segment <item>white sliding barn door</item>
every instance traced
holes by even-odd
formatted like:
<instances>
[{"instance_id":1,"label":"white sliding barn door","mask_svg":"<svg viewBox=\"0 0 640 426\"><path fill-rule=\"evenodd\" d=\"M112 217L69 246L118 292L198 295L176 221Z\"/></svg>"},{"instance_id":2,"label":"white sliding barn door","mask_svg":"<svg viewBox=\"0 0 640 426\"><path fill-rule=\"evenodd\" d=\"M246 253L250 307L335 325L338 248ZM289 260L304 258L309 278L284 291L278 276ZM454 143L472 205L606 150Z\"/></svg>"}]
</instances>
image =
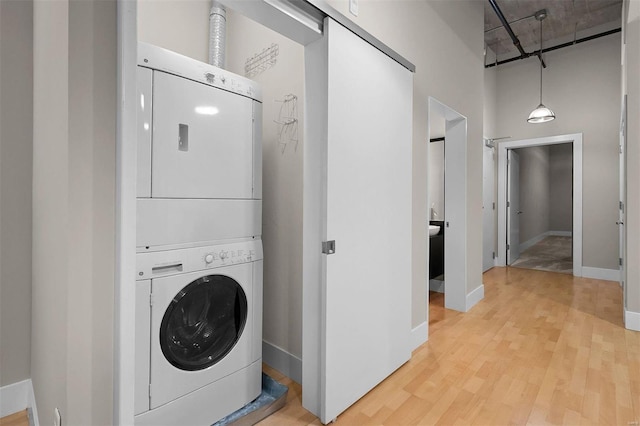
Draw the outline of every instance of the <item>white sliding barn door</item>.
<instances>
[{"instance_id":1,"label":"white sliding barn door","mask_svg":"<svg viewBox=\"0 0 640 426\"><path fill-rule=\"evenodd\" d=\"M304 248L303 405L319 416L323 423L330 422L410 358L411 305L412 139L412 73L334 21L326 18L323 39L306 47L306 75L307 119L305 155ZM335 254L321 254L321 241L335 240Z\"/></svg>"}]
</instances>

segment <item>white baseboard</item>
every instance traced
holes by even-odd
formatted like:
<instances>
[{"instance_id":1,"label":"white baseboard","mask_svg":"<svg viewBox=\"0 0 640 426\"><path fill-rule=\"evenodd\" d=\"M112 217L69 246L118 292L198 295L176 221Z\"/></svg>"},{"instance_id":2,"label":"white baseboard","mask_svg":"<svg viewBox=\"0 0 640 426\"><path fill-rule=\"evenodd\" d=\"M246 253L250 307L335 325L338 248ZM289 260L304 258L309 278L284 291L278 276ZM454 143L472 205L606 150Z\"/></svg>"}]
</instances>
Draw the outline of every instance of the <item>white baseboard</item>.
<instances>
[{"instance_id":1,"label":"white baseboard","mask_svg":"<svg viewBox=\"0 0 640 426\"><path fill-rule=\"evenodd\" d=\"M557 236L572 237L572 231L555 231L551 230L553 231L547 231L546 234L548 236Z\"/></svg>"},{"instance_id":2,"label":"white baseboard","mask_svg":"<svg viewBox=\"0 0 640 426\"><path fill-rule=\"evenodd\" d=\"M582 269L582 276L586 278L590 278L594 279L614 281L619 282L620 280L620 271L616 269L610 269L598 268L583 266Z\"/></svg>"},{"instance_id":3,"label":"white baseboard","mask_svg":"<svg viewBox=\"0 0 640 426\"><path fill-rule=\"evenodd\" d=\"M29 380L28 398L29 422L30 426L39 426L39 420L37 408L36 403L35 395L32 382L33 381Z\"/></svg>"},{"instance_id":4,"label":"white baseboard","mask_svg":"<svg viewBox=\"0 0 640 426\"><path fill-rule=\"evenodd\" d=\"M429 290L432 291L440 293L444 293L444 286L445 282L433 279L429 279Z\"/></svg>"},{"instance_id":5,"label":"white baseboard","mask_svg":"<svg viewBox=\"0 0 640 426\"><path fill-rule=\"evenodd\" d=\"M263 341L262 350L263 348L263 362L273 368L279 371L297 383L302 384L302 360L281 348L266 341Z\"/></svg>"},{"instance_id":6,"label":"white baseboard","mask_svg":"<svg viewBox=\"0 0 640 426\"><path fill-rule=\"evenodd\" d=\"M635 331L640 331L640 313L638 312L629 311L625 310L625 328Z\"/></svg>"},{"instance_id":7,"label":"white baseboard","mask_svg":"<svg viewBox=\"0 0 640 426\"><path fill-rule=\"evenodd\" d=\"M411 351L413 351L419 347L423 344L428 340L428 324L426 321L411 330Z\"/></svg>"},{"instance_id":8,"label":"white baseboard","mask_svg":"<svg viewBox=\"0 0 640 426\"><path fill-rule=\"evenodd\" d=\"M536 236L522 243L520 243L519 247L519 251L522 252L536 244L544 239L547 235L546 231L545 233Z\"/></svg>"},{"instance_id":9,"label":"white baseboard","mask_svg":"<svg viewBox=\"0 0 640 426\"><path fill-rule=\"evenodd\" d=\"M484 286L482 283L481 285L466 296L466 310L467 312L474 306L484 298Z\"/></svg>"},{"instance_id":10,"label":"white baseboard","mask_svg":"<svg viewBox=\"0 0 640 426\"><path fill-rule=\"evenodd\" d=\"M29 386L30 380L23 380L6 386L0 387L0 417L4 417L25 409L28 407L28 402Z\"/></svg>"},{"instance_id":11,"label":"white baseboard","mask_svg":"<svg viewBox=\"0 0 640 426\"><path fill-rule=\"evenodd\" d=\"M30 409L30 415L31 415L35 426L39 425L33 388L31 380L27 379L16 383L1 387L0 388L0 418L26 409Z\"/></svg>"}]
</instances>

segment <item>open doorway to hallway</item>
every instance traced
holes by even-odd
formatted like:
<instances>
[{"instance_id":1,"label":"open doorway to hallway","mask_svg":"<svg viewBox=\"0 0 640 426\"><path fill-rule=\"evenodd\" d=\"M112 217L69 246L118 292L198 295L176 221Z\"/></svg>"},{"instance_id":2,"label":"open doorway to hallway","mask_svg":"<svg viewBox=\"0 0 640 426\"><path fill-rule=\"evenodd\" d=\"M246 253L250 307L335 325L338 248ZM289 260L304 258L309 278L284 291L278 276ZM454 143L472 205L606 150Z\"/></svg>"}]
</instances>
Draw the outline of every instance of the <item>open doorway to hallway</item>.
<instances>
[{"instance_id":1,"label":"open doorway to hallway","mask_svg":"<svg viewBox=\"0 0 640 426\"><path fill-rule=\"evenodd\" d=\"M571 143L556 144L513 149L509 151L508 172L508 214L507 218L510 237L508 252L509 265L515 267L565 273L569 274L573 272L572 238L573 214L573 148Z\"/></svg>"},{"instance_id":2,"label":"open doorway to hallway","mask_svg":"<svg viewBox=\"0 0 640 426\"><path fill-rule=\"evenodd\" d=\"M556 145L569 144L572 148L571 162L572 166L571 177L572 196L571 201L571 243L572 275L577 276L582 276L582 268L583 212L582 208L583 192L583 169L582 164L583 152L582 133L578 133L522 140L503 142L498 145L498 265L503 266L513 264L520 256L520 247L524 251L529 247L521 246L521 242L528 243L532 246L543 239L545 235L538 241L534 238L540 234L525 235L521 239L519 221L526 211L519 205L520 196L518 192L520 185L512 182L519 179L520 173L518 169L520 157L517 150L532 147L551 147ZM549 236L567 236L565 234ZM565 194L563 202L567 202ZM553 148L561 150L568 148Z\"/></svg>"}]
</instances>

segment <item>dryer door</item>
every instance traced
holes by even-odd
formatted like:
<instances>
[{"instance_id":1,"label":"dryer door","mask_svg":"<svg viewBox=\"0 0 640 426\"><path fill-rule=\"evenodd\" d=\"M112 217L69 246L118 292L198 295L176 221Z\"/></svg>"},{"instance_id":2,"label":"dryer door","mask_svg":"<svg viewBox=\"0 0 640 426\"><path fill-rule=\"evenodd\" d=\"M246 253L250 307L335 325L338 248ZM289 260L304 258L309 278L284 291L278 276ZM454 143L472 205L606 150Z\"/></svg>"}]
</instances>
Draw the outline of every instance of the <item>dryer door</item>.
<instances>
[{"instance_id":1,"label":"dryer door","mask_svg":"<svg viewBox=\"0 0 640 426\"><path fill-rule=\"evenodd\" d=\"M153 136L151 197L156 198L202 198L251 199L253 182L253 103L251 99L200 83L154 70L153 85Z\"/></svg>"},{"instance_id":2,"label":"dryer door","mask_svg":"<svg viewBox=\"0 0 640 426\"><path fill-rule=\"evenodd\" d=\"M252 347L254 316L253 268L251 263L244 263L207 270L152 279L150 393L150 408L153 409L247 367L253 362Z\"/></svg>"}]
</instances>

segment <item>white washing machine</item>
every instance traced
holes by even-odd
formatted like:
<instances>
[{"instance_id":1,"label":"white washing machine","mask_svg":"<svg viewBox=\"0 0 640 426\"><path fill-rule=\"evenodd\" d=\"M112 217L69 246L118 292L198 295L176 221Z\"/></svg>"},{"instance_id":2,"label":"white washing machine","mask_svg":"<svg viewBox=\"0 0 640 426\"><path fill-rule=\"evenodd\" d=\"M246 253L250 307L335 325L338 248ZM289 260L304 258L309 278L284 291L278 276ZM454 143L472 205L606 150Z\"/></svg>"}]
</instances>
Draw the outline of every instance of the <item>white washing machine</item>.
<instances>
[{"instance_id":1,"label":"white washing machine","mask_svg":"<svg viewBox=\"0 0 640 426\"><path fill-rule=\"evenodd\" d=\"M240 240L217 245L137 254L136 311L136 346L135 425L210 425L256 398L261 392L262 297L262 247L259 240Z\"/></svg>"},{"instance_id":2,"label":"white washing machine","mask_svg":"<svg viewBox=\"0 0 640 426\"><path fill-rule=\"evenodd\" d=\"M137 213L138 219L137 246L139 252L163 248L179 248L204 244L224 239L250 237L261 234L262 164L262 108L260 87L255 82L229 72L161 48L144 43L138 43L138 86ZM227 218L235 218L231 224Z\"/></svg>"}]
</instances>

